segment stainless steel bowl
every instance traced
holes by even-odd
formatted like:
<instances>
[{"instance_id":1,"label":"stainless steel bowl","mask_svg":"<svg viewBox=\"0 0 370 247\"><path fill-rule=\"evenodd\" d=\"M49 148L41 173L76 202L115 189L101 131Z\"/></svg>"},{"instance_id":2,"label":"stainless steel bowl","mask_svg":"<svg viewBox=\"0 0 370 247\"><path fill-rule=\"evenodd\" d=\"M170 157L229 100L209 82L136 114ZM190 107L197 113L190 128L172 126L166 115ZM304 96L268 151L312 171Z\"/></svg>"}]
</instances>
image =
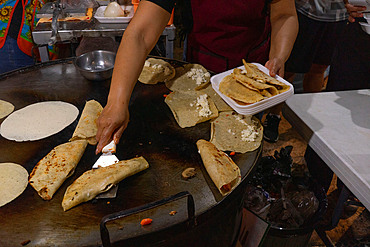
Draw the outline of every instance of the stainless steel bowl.
<instances>
[{"instance_id":1,"label":"stainless steel bowl","mask_svg":"<svg viewBox=\"0 0 370 247\"><path fill-rule=\"evenodd\" d=\"M106 80L111 78L114 66L115 58L116 54L114 52L101 50L97 50L95 51L87 52L75 58L74 64L83 77L89 80L96 81Z\"/></svg>"}]
</instances>

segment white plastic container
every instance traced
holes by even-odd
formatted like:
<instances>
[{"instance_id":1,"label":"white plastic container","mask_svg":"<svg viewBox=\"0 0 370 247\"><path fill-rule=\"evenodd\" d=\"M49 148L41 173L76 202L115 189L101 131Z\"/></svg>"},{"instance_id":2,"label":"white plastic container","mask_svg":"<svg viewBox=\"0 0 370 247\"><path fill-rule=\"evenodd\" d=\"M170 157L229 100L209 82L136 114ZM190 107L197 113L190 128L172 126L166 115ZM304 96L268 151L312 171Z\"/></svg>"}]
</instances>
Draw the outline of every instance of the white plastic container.
<instances>
[{"instance_id":1,"label":"white plastic container","mask_svg":"<svg viewBox=\"0 0 370 247\"><path fill-rule=\"evenodd\" d=\"M363 31L370 35L370 24L362 22L359 22L359 24L360 24Z\"/></svg>"},{"instance_id":2,"label":"white plastic container","mask_svg":"<svg viewBox=\"0 0 370 247\"><path fill-rule=\"evenodd\" d=\"M232 108L238 113L244 115L253 115L279 104L283 102L287 99L294 94L294 90L293 85L279 76L276 76L276 79L290 87L289 90L274 96L267 98L255 103L248 105L241 105L237 103L233 100L219 91L219 85L223 78L233 72L233 69L217 74L211 77L211 83L213 88L228 105ZM260 70L269 75L269 70L262 65L257 63L252 63L257 65ZM240 66L239 69L244 69L244 66Z\"/></svg>"},{"instance_id":3,"label":"white plastic container","mask_svg":"<svg viewBox=\"0 0 370 247\"><path fill-rule=\"evenodd\" d=\"M127 17L104 17L104 12L107 6L101 6L97 9L95 14L94 17L96 19L101 23L129 23L132 18L134 14L134 11L133 6L126 6L121 5L122 10L125 7L126 11L129 11L129 13Z\"/></svg>"}]
</instances>

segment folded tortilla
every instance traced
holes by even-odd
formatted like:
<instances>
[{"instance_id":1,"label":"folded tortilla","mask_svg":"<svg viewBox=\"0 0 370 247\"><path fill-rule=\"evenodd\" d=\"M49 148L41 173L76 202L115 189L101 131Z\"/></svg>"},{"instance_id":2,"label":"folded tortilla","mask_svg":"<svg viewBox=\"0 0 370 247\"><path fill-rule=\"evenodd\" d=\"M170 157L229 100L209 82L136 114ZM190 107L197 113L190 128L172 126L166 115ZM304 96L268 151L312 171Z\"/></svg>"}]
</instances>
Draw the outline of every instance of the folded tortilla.
<instances>
[{"instance_id":1,"label":"folded tortilla","mask_svg":"<svg viewBox=\"0 0 370 247\"><path fill-rule=\"evenodd\" d=\"M256 89L262 93L263 90L268 91L272 96L276 95L280 94L279 93L278 89L274 86L266 83L266 82L259 79L256 79L248 77L246 74L243 74L242 70L237 68L238 69L234 69L233 73L233 77L239 82L242 84Z\"/></svg>"},{"instance_id":2,"label":"folded tortilla","mask_svg":"<svg viewBox=\"0 0 370 247\"><path fill-rule=\"evenodd\" d=\"M176 74L174 78L170 80L165 83L166 87L172 91L181 92L187 92L200 89L204 87L205 85L209 83L211 75L202 65L198 64L186 64L182 67L176 68Z\"/></svg>"},{"instance_id":3,"label":"folded tortilla","mask_svg":"<svg viewBox=\"0 0 370 247\"><path fill-rule=\"evenodd\" d=\"M233 111L228 112L221 112L218 117L211 121L211 137L210 142L214 144L217 148L223 151L232 151L242 153L244 153L255 150L261 145L263 137L263 128L259 120L253 116L249 116L241 115Z\"/></svg>"},{"instance_id":4,"label":"folded tortilla","mask_svg":"<svg viewBox=\"0 0 370 247\"><path fill-rule=\"evenodd\" d=\"M87 102L86 103L82 113L76 128L70 141L85 139L87 140L89 144L94 145L98 142L96 142L97 126L97 120L101 113L103 109L103 108L100 103L94 100L91 100Z\"/></svg>"},{"instance_id":5,"label":"folded tortilla","mask_svg":"<svg viewBox=\"0 0 370 247\"><path fill-rule=\"evenodd\" d=\"M192 127L199 123L207 121L214 118L218 116L218 111L212 99L206 94L199 91L192 91L188 93L182 92L173 92L168 95L165 99L165 103L169 106L177 122L181 128Z\"/></svg>"},{"instance_id":6,"label":"folded tortilla","mask_svg":"<svg viewBox=\"0 0 370 247\"><path fill-rule=\"evenodd\" d=\"M117 184L124 179L148 168L149 166L148 162L142 157L138 157L129 160L121 161L109 166L96 169L89 170L84 173L71 184L67 189L64 195L62 203L63 210L66 211L75 206L79 204L90 200L94 198L99 194L107 191L113 186Z\"/></svg>"},{"instance_id":7,"label":"folded tortilla","mask_svg":"<svg viewBox=\"0 0 370 247\"><path fill-rule=\"evenodd\" d=\"M165 82L171 79L175 76L175 70L172 65L165 61L161 59L150 58L145 61L145 62L144 66L140 75L138 79L141 83L148 84L156 84L159 82Z\"/></svg>"},{"instance_id":8,"label":"folded tortilla","mask_svg":"<svg viewBox=\"0 0 370 247\"><path fill-rule=\"evenodd\" d=\"M205 140L201 139L196 143L204 165L209 175L216 186L222 195L224 196L231 192L241 181L241 174L239 168L227 154L217 149L215 145Z\"/></svg>"},{"instance_id":9,"label":"folded tortilla","mask_svg":"<svg viewBox=\"0 0 370 247\"><path fill-rule=\"evenodd\" d=\"M66 179L72 175L84 152L87 145L87 140L77 140L71 142L65 143L58 146L53 149L42 159L38 162L31 173L29 177L29 183L38 193L44 200L51 200L54 194L63 183Z\"/></svg>"},{"instance_id":10,"label":"folded tortilla","mask_svg":"<svg viewBox=\"0 0 370 247\"><path fill-rule=\"evenodd\" d=\"M264 98L257 90L253 90L240 83L234 78L232 74L225 76L222 80L219 85L219 88L220 92L232 99L238 103L241 102L245 104L251 104L255 103L264 99Z\"/></svg>"}]
</instances>

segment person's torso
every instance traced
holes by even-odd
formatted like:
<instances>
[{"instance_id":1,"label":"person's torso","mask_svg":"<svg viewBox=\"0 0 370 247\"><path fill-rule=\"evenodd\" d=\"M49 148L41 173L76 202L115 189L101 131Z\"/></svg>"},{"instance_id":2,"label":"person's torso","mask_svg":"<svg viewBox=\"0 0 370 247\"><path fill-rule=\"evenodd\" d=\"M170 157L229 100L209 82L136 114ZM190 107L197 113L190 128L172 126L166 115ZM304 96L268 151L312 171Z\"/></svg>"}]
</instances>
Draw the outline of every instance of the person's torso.
<instances>
[{"instance_id":1,"label":"person's torso","mask_svg":"<svg viewBox=\"0 0 370 247\"><path fill-rule=\"evenodd\" d=\"M210 0L191 0L191 4L193 20L193 27L191 32L188 37L188 50L187 57L188 61L201 64L207 68L215 72L220 72L241 65L243 57L252 62L258 62L262 63L266 62L268 57L269 43L268 39L270 30L269 19L265 10L265 1L257 0L220 1Z\"/></svg>"},{"instance_id":2,"label":"person's torso","mask_svg":"<svg viewBox=\"0 0 370 247\"><path fill-rule=\"evenodd\" d=\"M32 29L35 24L37 20L35 17L37 11L41 9L42 5L44 4L44 0L5 0L0 2L0 50L3 46L8 35L16 40L19 47L23 52L30 56L32 55L33 40L32 39Z\"/></svg>"},{"instance_id":3,"label":"person's torso","mask_svg":"<svg viewBox=\"0 0 370 247\"><path fill-rule=\"evenodd\" d=\"M320 21L334 22L346 20L348 16L343 0L295 0L297 12L298 11L309 18Z\"/></svg>"}]
</instances>

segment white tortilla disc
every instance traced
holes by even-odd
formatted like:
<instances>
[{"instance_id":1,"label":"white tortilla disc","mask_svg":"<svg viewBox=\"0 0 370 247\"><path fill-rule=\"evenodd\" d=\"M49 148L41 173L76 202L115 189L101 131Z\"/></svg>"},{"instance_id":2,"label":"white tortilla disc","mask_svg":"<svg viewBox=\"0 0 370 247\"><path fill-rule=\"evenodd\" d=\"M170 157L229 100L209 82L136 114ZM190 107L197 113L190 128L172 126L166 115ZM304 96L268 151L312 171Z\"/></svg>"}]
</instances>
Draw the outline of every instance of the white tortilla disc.
<instances>
[{"instance_id":1,"label":"white tortilla disc","mask_svg":"<svg viewBox=\"0 0 370 247\"><path fill-rule=\"evenodd\" d=\"M27 186L28 182L28 174L27 170L20 165L13 163L0 163L0 207L10 202L16 198L23 193Z\"/></svg>"},{"instance_id":2,"label":"white tortilla disc","mask_svg":"<svg viewBox=\"0 0 370 247\"><path fill-rule=\"evenodd\" d=\"M0 127L0 133L4 138L21 142L24 141L30 141L39 140L60 132L62 130L72 123L77 117L79 113L78 108L69 103L58 101L47 101L30 105L14 112L6 118Z\"/></svg>"},{"instance_id":3,"label":"white tortilla disc","mask_svg":"<svg viewBox=\"0 0 370 247\"><path fill-rule=\"evenodd\" d=\"M11 113L12 113L14 109L14 105L6 101L0 100L0 119L1 119L5 117Z\"/></svg>"}]
</instances>

